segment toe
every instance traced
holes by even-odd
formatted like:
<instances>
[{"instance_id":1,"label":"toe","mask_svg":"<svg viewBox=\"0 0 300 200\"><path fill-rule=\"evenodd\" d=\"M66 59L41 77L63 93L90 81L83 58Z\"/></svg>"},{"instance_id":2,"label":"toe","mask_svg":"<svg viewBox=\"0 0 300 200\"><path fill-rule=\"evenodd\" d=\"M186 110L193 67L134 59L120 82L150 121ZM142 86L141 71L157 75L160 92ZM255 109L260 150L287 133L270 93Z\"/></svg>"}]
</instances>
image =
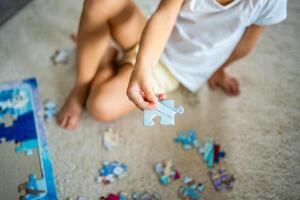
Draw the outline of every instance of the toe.
<instances>
[{"instance_id":1,"label":"toe","mask_svg":"<svg viewBox=\"0 0 300 200\"><path fill-rule=\"evenodd\" d=\"M76 126L78 121L78 117L76 117L72 116L71 118L70 116L66 126L66 129L71 130L73 130Z\"/></svg>"},{"instance_id":2,"label":"toe","mask_svg":"<svg viewBox=\"0 0 300 200\"><path fill-rule=\"evenodd\" d=\"M227 85L224 89L227 94L231 96L232 95L234 95L234 87L233 89L232 85Z\"/></svg>"},{"instance_id":3,"label":"toe","mask_svg":"<svg viewBox=\"0 0 300 200\"><path fill-rule=\"evenodd\" d=\"M58 113L56 119L57 123L60 124L62 123L63 119L63 115L60 113Z\"/></svg>"},{"instance_id":4,"label":"toe","mask_svg":"<svg viewBox=\"0 0 300 200\"><path fill-rule=\"evenodd\" d=\"M239 86L239 81L235 78L231 78L231 80L233 83L234 84L237 86Z\"/></svg>"},{"instance_id":5,"label":"toe","mask_svg":"<svg viewBox=\"0 0 300 200\"><path fill-rule=\"evenodd\" d=\"M237 85L235 85L234 90L234 95L239 95L240 91L239 90L239 86Z\"/></svg>"},{"instance_id":6,"label":"toe","mask_svg":"<svg viewBox=\"0 0 300 200\"><path fill-rule=\"evenodd\" d=\"M233 93L234 95L238 95L240 93L239 86L239 81L237 79L233 78L232 79L232 83Z\"/></svg>"},{"instance_id":7,"label":"toe","mask_svg":"<svg viewBox=\"0 0 300 200\"><path fill-rule=\"evenodd\" d=\"M236 95L240 94L239 93L239 88L238 84L234 83L231 83L230 86L230 94L235 96Z\"/></svg>"},{"instance_id":8,"label":"toe","mask_svg":"<svg viewBox=\"0 0 300 200\"><path fill-rule=\"evenodd\" d=\"M235 88L232 84L229 88L229 89L228 93L233 96L235 95L236 91L235 92Z\"/></svg>"},{"instance_id":9,"label":"toe","mask_svg":"<svg viewBox=\"0 0 300 200\"><path fill-rule=\"evenodd\" d=\"M60 124L60 125L62 128L66 128L66 127L68 120L69 117L68 116L64 116Z\"/></svg>"}]
</instances>

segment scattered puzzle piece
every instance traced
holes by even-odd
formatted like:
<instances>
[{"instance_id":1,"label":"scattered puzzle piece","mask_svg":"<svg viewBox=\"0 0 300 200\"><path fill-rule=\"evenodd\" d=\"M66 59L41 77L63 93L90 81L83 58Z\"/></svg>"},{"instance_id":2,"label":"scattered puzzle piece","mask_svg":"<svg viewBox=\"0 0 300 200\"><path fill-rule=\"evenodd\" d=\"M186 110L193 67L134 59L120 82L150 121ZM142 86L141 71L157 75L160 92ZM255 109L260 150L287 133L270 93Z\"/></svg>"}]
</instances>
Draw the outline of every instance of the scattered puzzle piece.
<instances>
[{"instance_id":1,"label":"scattered puzzle piece","mask_svg":"<svg viewBox=\"0 0 300 200\"><path fill-rule=\"evenodd\" d=\"M35 174L34 176L33 174L28 177L28 182L23 183L18 186L18 192L24 194L18 199L23 200L32 200L41 199L46 196L47 193L46 184L44 179L37 180Z\"/></svg>"},{"instance_id":2,"label":"scattered puzzle piece","mask_svg":"<svg viewBox=\"0 0 300 200\"><path fill-rule=\"evenodd\" d=\"M161 200L161 196L160 193L157 193L151 194L147 192L141 193L137 192L133 192L131 196L126 193L122 192L117 195L117 194L110 193L107 197L102 197L101 196L99 200Z\"/></svg>"},{"instance_id":3,"label":"scattered puzzle piece","mask_svg":"<svg viewBox=\"0 0 300 200\"><path fill-rule=\"evenodd\" d=\"M183 114L184 110L185 109L181 106L177 108L174 108L174 100L163 100L161 101L159 100L156 108L151 110L144 110L144 126L153 126L154 124L153 119L158 116L159 118L160 116L160 124L163 125L173 125L175 124L174 119L174 117L176 113Z\"/></svg>"},{"instance_id":4,"label":"scattered puzzle piece","mask_svg":"<svg viewBox=\"0 0 300 200\"><path fill-rule=\"evenodd\" d=\"M55 103L49 100L46 100L44 103L44 120L47 122L54 117L55 117L58 111L57 112L57 107Z\"/></svg>"},{"instance_id":5,"label":"scattered puzzle piece","mask_svg":"<svg viewBox=\"0 0 300 200\"><path fill-rule=\"evenodd\" d=\"M159 177L159 180L162 185L166 185L170 183L175 180L180 179L180 174L178 170L177 171L171 160L166 160L168 161L165 161L155 164L154 169L156 173Z\"/></svg>"},{"instance_id":6,"label":"scattered puzzle piece","mask_svg":"<svg viewBox=\"0 0 300 200\"><path fill-rule=\"evenodd\" d=\"M214 166L214 163L219 164L220 162L220 158L224 158L226 154L225 153L224 151L220 151L220 145L214 143L213 139L210 138L205 144L199 147L197 151L198 151L199 154L203 155L203 159L206 163L207 162L208 167L211 168Z\"/></svg>"},{"instance_id":7,"label":"scattered puzzle piece","mask_svg":"<svg viewBox=\"0 0 300 200\"><path fill-rule=\"evenodd\" d=\"M113 182L117 179L119 179L125 176L127 171L128 171L128 165L124 163L116 162L118 161L111 162L111 163L107 161L103 161L102 166L102 167L99 171L99 175L101 176L96 177L96 182L101 182L104 184L109 184Z\"/></svg>"},{"instance_id":8,"label":"scattered puzzle piece","mask_svg":"<svg viewBox=\"0 0 300 200\"><path fill-rule=\"evenodd\" d=\"M205 145L206 148L203 156L203 160L206 162L207 162L208 167L211 168L213 167L214 162L213 155L214 157L213 148L213 139L209 139L207 143Z\"/></svg>"},{"instance_id":9,"label":"scattered puzzle piece","mask_svg":"<svg viewBox=\"0 0 300 200\"><path fill-rule=\"evenodd\" d=\"M232 189L234 185L235 179L233 175L227 173L226 169L225 168L221 168L217 170L210 170L208 173L209 176L213 184L215 189L219 191L223 189L224 189L224 185L226 189Z\"/></svg>"},{"instance_id":10,"label":"scattered puzzle piece","mask_svg":"<svg viewBox=\"0 0 300 200\"><path fill-rule=\"evenodd\" d=\"M55 51L53 56L51 57L51 61L52 61L54 65L64 64L68 64L69 61L73 51L73 49L69 49L68 48L64 49L58 50Z\"/></svg>"},{"instance_id":11,"label":"scattered puzzle piece","mask_svg":"<svg viewBox=\"0 0 300 200\"><path fill-rule=\"evenodd\" d=\"M180 186L178 190L178 197L183 200L198 200L202 197L201 196L200 194L205 190L205 185L202 183L201 182L197 183L193 179L189 177L185 177L183 181L183 185Z\"/></svg>"},{"instance_id":12,"label":"scattered puzzle piece","mask_svg":"<svg viewBox=\"0 0 300 200\"><path fill-rule=\"evenodd\" d=\"M194 130L190 130L188 131L179 131L178 135L179 136L175 138L175 142L177 143L181 143L184 150L190 150L192 147L197 148L199 146L198 141L197 135L195 131Z\"/></svg>"},{"instance_id":13,"label":"scattered puzzle piece","mask_svg":"<svg viewBox=\"0 0 300 200\"><path fill-rule=\"evenodd\" d=\"M108 150L110 150L115 147L117 147L122 140L122 138L120 134L116 132L115 132L110 128L102 134L102 143L104 147Z\"/></svg>"}]
</instances>

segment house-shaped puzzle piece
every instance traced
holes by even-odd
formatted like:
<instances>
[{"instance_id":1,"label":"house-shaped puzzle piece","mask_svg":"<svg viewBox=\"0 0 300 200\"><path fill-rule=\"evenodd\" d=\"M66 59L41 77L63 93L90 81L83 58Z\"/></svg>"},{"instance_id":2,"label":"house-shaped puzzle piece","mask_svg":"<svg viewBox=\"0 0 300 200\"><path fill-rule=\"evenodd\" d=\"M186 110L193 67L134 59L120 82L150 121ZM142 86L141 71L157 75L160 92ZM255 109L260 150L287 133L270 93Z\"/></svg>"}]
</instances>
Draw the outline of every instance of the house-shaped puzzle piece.
<instances>
[{"instance_id":1,"label":"house-shaped puzzle piece","mask_svg":"<svg viewBox=\"0 0 300 200\"><path fill-rule=\"evenodd\" d=\"M149 110L145 110L144 113L144 126L153 126L154 124L153 119L158 116L159 118L160 116L160 124L163 125L173 125L175 124L174 117L176 113L183 114L184 110L185 109L181 106L180 106L177 108L174 107L174 100L161 100L163 101L158 101L157 107L155 109Z\"/></svg>"}]
</instances>

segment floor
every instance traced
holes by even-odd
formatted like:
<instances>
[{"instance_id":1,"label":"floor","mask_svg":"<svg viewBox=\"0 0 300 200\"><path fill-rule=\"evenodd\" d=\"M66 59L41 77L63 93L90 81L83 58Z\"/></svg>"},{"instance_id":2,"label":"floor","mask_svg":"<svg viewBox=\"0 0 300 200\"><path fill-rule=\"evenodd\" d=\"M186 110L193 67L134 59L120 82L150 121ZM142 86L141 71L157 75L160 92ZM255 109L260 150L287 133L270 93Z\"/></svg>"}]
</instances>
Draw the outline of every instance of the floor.
<instances>
[{"instance_id":1,"label":"floor","mask_svg":"<svg viewBox=\"0 0 300 200\"><path fill-rule=\"evenodd\" d=\"M27 4L31 0L1 0L0 5L0 26L3 23L11 17L19 10Z\"/></svg>"},{"instance_id":2,"label":"floor","mask_svg":"<svg viewBox=\"0 0 300 200\"><path fill-rule=\"evenodd\" d=\"M192 94L181 88L169 96L175 99L177 105L183 105L186 111L183 117L176 117L176 126L170 127L157 126L145 129L142 125L142 113L137 111L115 122L106 124L95 121L85 112L76 131L71 132L60 129L53 121L46 125L49 146L52 156L59 198L84 196L88 199L96 199L109 192L128 191L139 191L160 192L164 200L177 199L176 195L180 180L166 187L160 185L152 169L153 163L165 159L172 159L183 176L191 176L205 183L207 187L203 195L204 199L211 200L221 199L226 200L256 199L269 200L300 200L300 78L300 19L300 4L298 0L290 0L288 7L289 12L288 20L281 24L268 28L253 53L247 58L234 64L229 71L240 79L242 94L236 98L228 97L220 91L211 91L205 84L197 94ZM0 82L22 79L34 76L39 79L41 99L51 99L61 105L73 83L75 73L74 64L53 66L49 59L55 50L73 46L67 35L76 30L82 4L82 0L67 1L51 0L32 1L20 12L0 28ZM186 152L173 142L178 130L188 130L195 129L202 141L212 136L227 153L225 164L230 172L234 173L237 179L235 187L232 191L216 192L209 180L206 166L195 152ZM129 164L128 176L112 185L106 186L96 184L94 180L102 160L118 160ZM125 141L117 148L107 153L101 146L101 133L109 127L122 134ZM136 1L147 14L153 11L155 4L147 1ZM6 183L0 178L0 186Z\"/></svg>"}]
</instances>

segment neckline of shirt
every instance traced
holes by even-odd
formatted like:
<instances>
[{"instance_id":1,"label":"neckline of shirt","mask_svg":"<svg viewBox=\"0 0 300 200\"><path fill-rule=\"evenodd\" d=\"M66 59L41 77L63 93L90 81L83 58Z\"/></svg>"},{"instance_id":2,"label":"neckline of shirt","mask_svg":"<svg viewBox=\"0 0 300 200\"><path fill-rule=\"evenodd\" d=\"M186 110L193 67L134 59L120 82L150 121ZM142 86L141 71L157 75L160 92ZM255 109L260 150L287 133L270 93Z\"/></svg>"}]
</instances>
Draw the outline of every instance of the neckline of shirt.
<instances>
[{"instance_id":1,"label":"neckline of shirt","mask_svg":"<svg viewBox=\"0 0 300 200\"><path fill-rule=\"evenodd\" d=\"M240 1L241 0L234 0L228 4L226 5L222 5L221 2L220 4L218 0L207 0L207 1L216 7L220 9L225 10L230 8Z\"/></svg>"}]
</instances>

